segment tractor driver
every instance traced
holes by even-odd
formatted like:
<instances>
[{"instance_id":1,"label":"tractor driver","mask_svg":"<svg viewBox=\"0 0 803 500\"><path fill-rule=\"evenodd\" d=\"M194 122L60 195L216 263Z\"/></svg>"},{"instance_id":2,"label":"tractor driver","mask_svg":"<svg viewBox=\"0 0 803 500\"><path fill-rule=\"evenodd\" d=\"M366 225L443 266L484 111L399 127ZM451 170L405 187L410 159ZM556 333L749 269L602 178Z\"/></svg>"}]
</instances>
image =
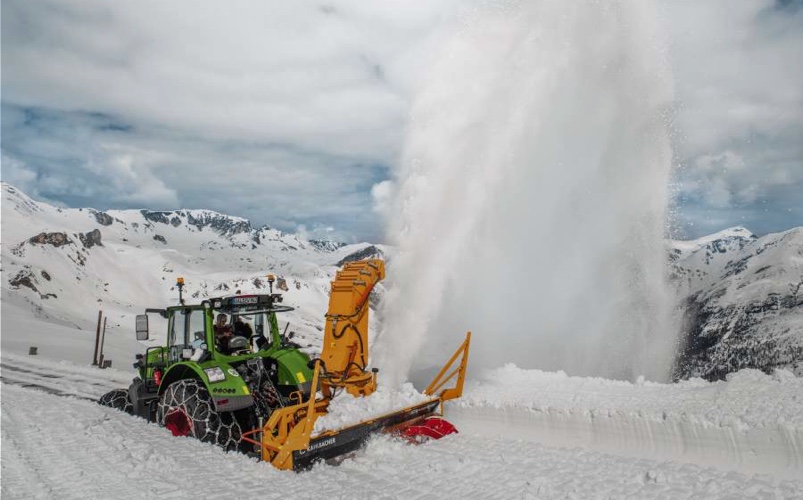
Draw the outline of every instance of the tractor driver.
<instances>
[{"instance_id":1,"label":"tractor driver","mask_svg":"<svg viewBox=\"0 0 803 500\"><path fill-rule=\"evenodd\" d=\"M253 331L249 323L244 322L241 316L237 316L234 321L234 335L238 336L242 336L250 341L253 335Z\"/></svg>"},{"instance_id":2,"label":"tractor driver","mask_svg":"<svg viewBox=\"0 0 803 500\"><path fill-rule=\"evenodd\" d=\"M228 343L232 336L232 331L231 326L227 324L227 315L222 313L217 316L214 328L215 339L218 345L220 350L224 352L228 350Z\"/></svg>"}]
</instances>

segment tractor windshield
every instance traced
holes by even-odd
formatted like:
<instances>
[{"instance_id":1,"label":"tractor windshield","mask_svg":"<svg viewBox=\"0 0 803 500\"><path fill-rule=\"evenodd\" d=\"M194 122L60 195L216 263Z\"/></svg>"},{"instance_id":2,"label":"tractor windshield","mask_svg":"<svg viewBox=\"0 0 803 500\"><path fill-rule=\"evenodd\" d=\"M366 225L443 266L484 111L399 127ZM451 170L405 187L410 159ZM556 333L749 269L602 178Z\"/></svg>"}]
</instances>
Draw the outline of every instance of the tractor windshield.
<instances>
[{"instance_id":1,"label":"tractor windshield","mask_svg":"<svg viewBox=\"0 0 803 500\"><path fill-rule=\"evenodd\" d=\"M227 351L228 343L225 339L230 339L236 337L243 337L247 342L247 349L251 352L272 347L275 341L279 336L277 320L274 312L265 310L248 311L214 310L215 323L214 330L216 343L221 350Z\"/></svg>"},{"instance_id":2,"label":"tractor windshield","mask_svg":"<svg viewBox=\"0 0 803 500\"><path fill-rule=\"evenodd\" d=\"M241 295L211 300L214 322L215 341L220 351L231 354L236 353L253 352L270 348L281 342L276 313L290 311L295 308L278 304L282 299L277 293L270 295Z\"/></svg>"}]
</instances>

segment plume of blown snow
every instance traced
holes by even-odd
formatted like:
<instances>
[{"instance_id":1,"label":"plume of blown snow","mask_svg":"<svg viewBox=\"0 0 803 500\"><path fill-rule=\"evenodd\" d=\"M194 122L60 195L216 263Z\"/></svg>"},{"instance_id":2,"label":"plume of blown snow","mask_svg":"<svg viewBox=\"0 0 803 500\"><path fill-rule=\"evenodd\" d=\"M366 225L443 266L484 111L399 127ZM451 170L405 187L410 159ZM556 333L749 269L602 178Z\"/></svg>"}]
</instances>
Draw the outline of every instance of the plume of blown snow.
<instances>
[{"instance_id":1,"label":"plume of blown snow","mask_svg":"<svg viewBox=\"0 0 803 500\"><path fill-rule=\"evenodd\" d=\"M387 382L398 383L409 377L410 370L439 366L467 329L474 332L471 367L494 367L510 360L524 367L617 378L665 380L670 374L676 344L672 297L665 282L664 235L671 156L667 115L673 96L657 16L652 1L621 0L609 2L497 2L476 7L445 37L429 75L416 96L402 159L396 173L394 205L388 222L389 238L399 249L388 269L388 294L375 354Z\"/></svg>"}]
</instances>

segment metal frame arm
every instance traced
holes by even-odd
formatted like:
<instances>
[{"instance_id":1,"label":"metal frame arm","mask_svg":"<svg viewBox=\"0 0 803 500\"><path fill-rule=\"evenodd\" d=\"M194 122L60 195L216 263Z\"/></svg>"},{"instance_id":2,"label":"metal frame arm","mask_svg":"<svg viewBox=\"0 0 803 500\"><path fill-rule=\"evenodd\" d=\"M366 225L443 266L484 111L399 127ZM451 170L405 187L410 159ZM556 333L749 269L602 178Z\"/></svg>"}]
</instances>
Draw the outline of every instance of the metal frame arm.
<instances>
[{"instance_id":1,"label":"metal frame arm","mask_svg":"<svg viewBox=\"0 0 803 500\"><path fill-rule=\"evenodd\" d=\"M469 330L464 341L436 376L424 392L427 395L433 395L452 379L457 375L457 380L454 387L448 388L440 392L439 396L442 401L446 401L461 397L463 389L468 359L471 335ZM452 366L457 358L462 355L459 366L446 375L445 374Z\"/></svg>"}]
</instances>

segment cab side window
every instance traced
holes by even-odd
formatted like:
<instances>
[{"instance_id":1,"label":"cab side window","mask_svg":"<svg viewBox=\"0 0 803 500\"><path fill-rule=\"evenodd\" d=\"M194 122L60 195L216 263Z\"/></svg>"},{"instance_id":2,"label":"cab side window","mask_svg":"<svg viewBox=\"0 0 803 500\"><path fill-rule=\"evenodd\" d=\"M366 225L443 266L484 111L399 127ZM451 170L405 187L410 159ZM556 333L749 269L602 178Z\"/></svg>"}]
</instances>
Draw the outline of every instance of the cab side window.
<instances>
[{"instance_id":1,"label":"cab side window","mask_svg":"<svg viewBox=\"0 0 803 500\"><path fill-rule=\"evenodd\" d=\"M206 341L205 330L205 311L200 309L196 309L186 316L188 323L188 331L189 335L188 342L193 348L197 348Z\"/></svg>"},{"instance_id":2,"label":"cab side window","mask_svg":"<svg viewBox=\"0 0 803 500\"><path fill-rule=\"evenodd\" d=\"M187 357L184 351L186 349L195 349L200 347L205 341L205 319L204 310L200 309L182 309L184 310L175 311L170 318L168 332L168 344L171 362L174 362Z\"/></svg>"},{"instance_id":3,"label":"cab side window","mask_svg":"<svg viewBox=\"0 0 803 500\"><path fill-rule=\"evenodd\" d=\"M178 310L173 312L169 320L168 334L169 362L172 363L179 361L181 356L182 350L186 344L187 310Z\"/></svg>"},{"instance_id":4,"label":"cab side window","mask_svg":"<svg viewBox=\"0 0 803 500\"><path fill-rule=\"evenodd\" d=\"M186 328L187 310L181 310L179 311L174 311L170 319L168 334L168 346L172 347L175 346L182 346L186 344Z\"/></svg>"}]
</instances>

